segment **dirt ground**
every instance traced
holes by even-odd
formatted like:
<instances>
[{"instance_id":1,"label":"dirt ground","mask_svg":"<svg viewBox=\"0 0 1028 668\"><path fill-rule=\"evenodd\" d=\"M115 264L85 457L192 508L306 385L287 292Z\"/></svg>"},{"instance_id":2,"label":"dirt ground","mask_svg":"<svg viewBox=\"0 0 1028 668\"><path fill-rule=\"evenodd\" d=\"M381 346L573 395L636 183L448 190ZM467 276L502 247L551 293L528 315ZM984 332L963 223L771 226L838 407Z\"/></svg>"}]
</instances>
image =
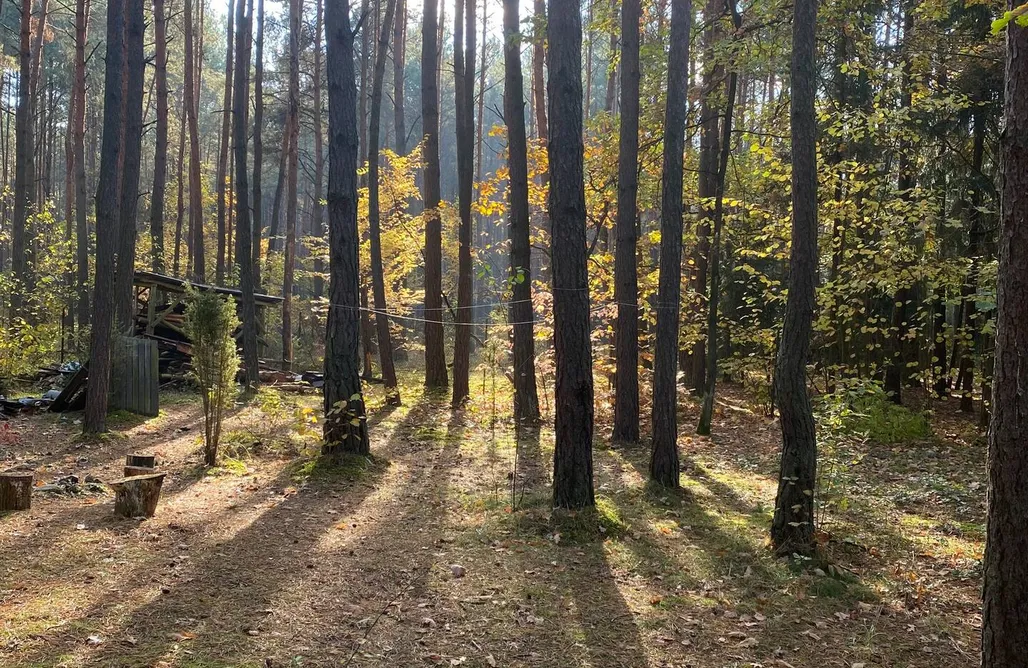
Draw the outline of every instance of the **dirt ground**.
<instances>
[{"instance_id":1,"label":"dirt ground","mask_svg":"<svg viewBox=\"0 0 1028 668\"><path fill-rule=\"evenodd\" d=\"M115 518L110 494L34 495L32 511L0 517L0 666L454 666L731 667L940 667L977 665L985 451L972 423L947 402L936 404L935 438L892 446L855 443L826 466L848 498L822 519L824 563L807 567L772 558L766 545L779 447L777 425L732 386L722 392L712 441L688 436L698 408L687 401L682 413L683 490L677 494L646 486L647 449L608 446L598 424L595 456L597 511L555 516L549 509L550 431L518 433L494 415L509 413L508 398L493 395L490 382L481 378L471 407L451 413L447 396L425 396L415 382L403 387L404 407L389 410L377 394L371 399L372 458L325 470L301 450L314 442L304 429L317 430L312 398L238 411L226 428L239 457L210 472L199 466L201 415L195 397L165 396L162 416L145 422L117 415L116 437L90 443L78 440L77 416L38 415L14 418L0 457L30 465L43 483L68 474L116 479L127 452L153 452L168 475L157 516L146 521ZM284 430L290 432L290 448L271 447Z\"/></svg>"}]
</instances>

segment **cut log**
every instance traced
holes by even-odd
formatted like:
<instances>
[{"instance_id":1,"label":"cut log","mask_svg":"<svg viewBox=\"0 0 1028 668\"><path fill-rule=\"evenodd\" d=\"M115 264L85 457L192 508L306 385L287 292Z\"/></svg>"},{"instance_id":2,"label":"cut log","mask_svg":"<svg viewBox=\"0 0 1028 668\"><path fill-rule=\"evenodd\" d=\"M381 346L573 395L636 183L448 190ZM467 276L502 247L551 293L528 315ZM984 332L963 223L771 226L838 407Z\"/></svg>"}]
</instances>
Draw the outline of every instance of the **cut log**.
<instances>
[{"instance_id":1,"label":"cut log","mask_svg":"<svg viewBox=\"0 0 1028 668\"><path fill-rule=\"evenodd\" d=\"M31 508L31 496L33 484L33 474L24 472L6 472L0 474L0 512L27 510Z\"/></svg>"},{"instance_id":2,"label":"cut log","mask_svg":"<svg viewBox=\"0 0 1028 668\"><path fill-rule=\"evenodd\" d=\"M126 467L143 467L152 469L156 468L156 456L152 455L136 453L131 453L126 455L126 459L125 463Z\"/></svg>"},{"instance_id":3,"label":"cut log","mask_svg":"<svg viewBox=\"0 0 1028 668\"><path fill-rule=\"evenodd\" d=\"M123 480L111 482L110 486L115 492L115 514L124 517L151 517L155 514L165 473L127 477Z\"/></svg>"},{"instance_id":4,"label":"cut log","mask_svg":"<svg viewBox=\"0 0 1028 668\"><path fill-rule=\"evenodd\" d=\"M124 467L124 475L126 478L140 476L155 474L155 468L143 466L134 466L128 465Z\"/></svg>"}]
</instances>

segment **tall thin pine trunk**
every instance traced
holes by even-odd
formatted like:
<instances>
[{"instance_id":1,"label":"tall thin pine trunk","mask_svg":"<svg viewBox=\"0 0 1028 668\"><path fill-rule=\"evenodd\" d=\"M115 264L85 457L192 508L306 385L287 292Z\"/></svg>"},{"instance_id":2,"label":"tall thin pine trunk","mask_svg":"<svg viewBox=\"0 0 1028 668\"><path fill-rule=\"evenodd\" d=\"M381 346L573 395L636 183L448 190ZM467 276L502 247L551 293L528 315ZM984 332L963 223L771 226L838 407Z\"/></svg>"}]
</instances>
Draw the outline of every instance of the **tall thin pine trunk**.
<instances>
[{"instance_id":1,"label":"tall thin pine trunk","mask_svg":"<svg viewBox=\"0 0 1028 668\"><path fill-rule=\"evenodd\" d=\"M396 153L402 156L407 154L405 110L405 80L406 48L407 0L398 0L393 30L393 91L395 146Z\"/></svg>"},{"instance_id":2,"label":"tall thin pine trunk","mask_svg":"<svg viewBox=\"0 0 1028 668\"><path fill-rule=\"evenodd\" d=\"M533 320L529 194L523 75L522 71L519 0L504 0L503 26L505 79L504 98L504 118L507 129L508 149L508 172L509 233L511 250L510 277L512 293L509 318L513 324L513 357L514 419L519 422L536 422L540 416L535 369L534 332Z\"/></svg>"},{"instance_id":3,"label":"tall thin pine trunk","mask_svg":"<svg viewBox=\"0 0 1028 668\"><path fill-rule=\"evenodd\" d=\"M75 156L76 224L76 276L78 325L80 329L90 323L89 288L89 246L88 207L84 142L85 136L85 108L86 104L85 77L85 53L90 5L89 0L76 0L75 32L76 36L73 97L75 109L73 120L73 140Z\"/></svg>"},{"instance_id":4,"label":"tall thin pine trunk","mask_svg":"<svg viewBox=\"0 0 1028 668\"><path fill-rule=\"evenodd\" d=\"M472 212L474 153L474 101L476 37L475 0L457 0L454 19L454 58L456 133L458 189L458 207L460 219L458 234L458 286L453 374L454 378L451 404L455 407L463 405L469 397L470 353L473 291L472 276ZM461 29L462 21L465 29Z\"/></svg>"},{"instance_id":5,"label":"tall thin pine trunk","mask_svg":"<svg viewBox=\"0 0 1028 668\"><path fill-rule=\"evenodd\" d=\"M154 162L153 189L151 197L150 228L152 243L152 267L155 272L163 273L165 265L164 240L164 225L165 195L167 179L168 145L168 92L167 69L167 17L165 11L165 0L153 0L154 22L156 48L155 61L156 101L156 132Z\"/></svg>"},{"instance_id":6,"label":"tall thin pine trunk","mask_svg":"<svg viewBox=\"0 0 1028 668\"><path fill-rule=\"evenodd\" d=\"M110 383L111 357L111 338L114 310L115 255L117 246L119 221L119 163L123 136L121 132L124 99L122 84L125 43L125 0L107 0L107 15L106 66L105 71L103 133L98 189L96 197L96 227L97 243L90 350L89 371L83 427L84 433L100 433L105 431Z\"/></svg>"},{"instance_id":7,"label":"tall thin pine trunk","mask_svg":"<svg viewBox=\"0 0 1028 668\"><path fill-rule=\"evenodd\" d=\"M198 120L200 65L203 59L197 56L201 51L194 46L194 28L192 12L193 0L184 0L185 40L185 75L186 115L188 124L189 146L190 157L189 162L189 272L190 278L197 282L204 282L206 273L204 241L200 154ZM199 13L202 20L202 9Z\"/></svg>"},{"instance_id":8,"label":"tall thin pine trunk","mask_svg":"<svg viewBox=\"0 0 1028 668\"><path fill-rule=\"evenodd\" d=\"M30 251L31 243L28 227L29 212L34 200L34 159L32 117L32 97L30 93L31 65L30 35L32 0L21 0L18 101L15 117L16 134L14 205L12 226L11 267L15 283L11 295L11 320L25 316L24 305L29 284L29 264L27 255Z\"/></svg>"},{"instance_id":9,"label":"tall thin pine trunk","mask_svg":"<svg viewBox=\"0 0 1028 668\"><path fill-rule=\"evenodd\" d=\"M233 106L233 145L235 156L235 199L237 236L237 249L235 260L238 267L241 295L242 337L243 360L246 386L251 389L259 385L258 342L253 255L251 246L253 232L250 216L249 189L247 169L247 155L249 91L250 45L252 37L253 0L249 0L248 12L243 0L236 0L235 64Z\"/></svg>"},{"instance_id":10,"label":"tall thin pine trunk","mask_svg":"<svg viewBox=\"0 0 1028 668\"><path fill-rule=\"evenodd\" d=\"M679 487L679 459L677 445L678 428L677 417L677 385L676 380L682 264L683 204L682 200L684 139L688 99L688 70L692 13L691 0L672 0L672 9L662 176L661 233L656 332L653 362L652 436L650 479L666 487Z\"/></svg>"},{"instance_id":11,"label":"tall thin pine trunk","mask_svg":"<svg viewBox=\"0 0 1028 668\"><path fill-rule=\"evenodd\" d=\"M554 329L555 383L555 441L553 483L553 506L560 508L576 509L594 505L592 454L593 418L594 411L587 264L582 105L582 31L580 5L577 0L551 0L547 25L549 78L548 90L550 178L549 211L552 228L551 244Z\"/></svg>"},{"instance_id":12,"label":"tall thin pine trunk","mask_svg":"<svg viewBox=\"0 0 1028 668\"><path fill-rule=\"evenodd\" d=\"M639 346L638 273L636 261L638 230L638 214L637 210L640 89L640 30L641 0L622 0L621 95L615 260L615 300L617 304L617 322L615 332L615 396L613 440L634 443L640 440L639 374L638 369Z\"/></svg>"},{"instance_id":13,"label":"tall thin pine trunk","mask_svg":"<svg viewBox=\"0 0 1028 668\"><path fill-rule=\"evenodd\" d=\"M391 405L401 405L393 356L393 346L391 338L385 291L385 281L382 255L380 221L380 139L382 102L385 68L388 52L391 27L397 0L387 0L384 18L380 31L370 103L371 107L367 148L369 224L372 284L378 347L387 401Z\"/></svg>"},{"instance_id":14,"label":"tall thin pine trunk","mask_svg":"<svg viewBox=\"0 0 1028 668\"><path fill-rule=\"evenodd\" d=\"M791 72L792 192L793 213L788 295L775 372L775 401L779 411L783 445L774 515L771 528L772 543L777 554L812 554L815 550L815 499L817 456L816 436L806 374L815 305L815 286L818 260L817 237L818 230L815 97L816 93L816 36L817 0L794 0Z\"/></svg>"},{"instance_id":15,"label":"tall thin pine trunk","mask_svg":"<svg viewBox=\"0 0 1028 668\"><path fill-rule=\"evenodd\" d=\"M282 366L287 370L291 368L293 353L292 304L296 250L298 151L299 117L299 53L300 23L302 11L302 0L289 0L289 62L287 116L287 131L289 135L289 150L287 159L286 182L286 236L283 287L282 330Z\"/></svg>"},{"instance_id":16,"label":"tall thin pine trunk","mask_svg":"<svg viewBox=\"0 0 1028 668\"><path fill-rule=\"evenodd\" d=\"M261 238L263 231L263 165L264 77L264 41L265 23L264 0L257 0L257 8L255 48L253 146L253 205L252 209L253 217L252 247L251 260L254 274L253 283L256 291L260 289L262 282L261 261L262 257Z\"/></svg>"},{"instance_id":17,"label":"tall thin pine trunk","mask_svg":"<svg viewBox=\"0 0 1028 668\"><path fill-rule=\"evenodd\" d=\"M323 0L315 0L316 8L315 34L312 77L313 107L312 111L314 142L314 174L311 235L319 239L325 238L323 208L322 203L324 174L322 106L322 60ZM314 265L313 292L315 297L322 297L325 283L321 277L324 267L320 258L315 258Z\"/></svg>"},{"instance_id":18,"label":"tall thin pine trunk","mask_svg":"<svg viewBox=\"0 0 1028 668\"><path fill-rule=\"evenodd\" d=\"M1028 407L1028 331L1028 224L1028 42L1028 29L1011 22L1007 29L1004 111L1005 127L1001 139L1002 188L994 374L988 461L989 477L987 539L983 568L984 582L982 628L982 668L1005 668L1022 664L1028 652L1028 640L1024 632L1024 621L1028 616L1028 558L1028 532L1024 531L1028 509L1028 451L1024 448ZM1007 7L1012 10L1020 1L1009 0Z\"/></svg>"},{"instance_id":19,"label":"tall thin pine trunk","mask_svg":"<svg viewBox=\"0 0 1028 668\"><path fill-rule=\"evenodd\" d=\"M448 383L444 345L442 297L442 243L441 216L439 208L441 196L439 150L439 95L437 66L439 55L439 49L436 0L425 0L422 31L422 120L424 136L424 161L425 250L424 294L425 306L425 383L427 387L445 387Z\"/></svg>"},{"instance_id":20,"label":"tall thin pine trunk","mask_svg":"<svg viewBox=\"0 0 1028 668\"><path fill-rule=\"evenodd\" d=\"M331 455L344 452L368 454L369 446L358 360L359 336L359 238L357 230L357 179L358 143L356 109L357 92L354 74L353 34L350 29L348 2L332 0L327 5L325 19L328 71L329 136L328 203L330 262L329 310L326 339L325 366L325 401L324 454Z\"/></svg>"},{"instance_id":21,"label":"tall thin pine trunk","mask_svg":"<svg viewBox=\"0 0 1028 668\"><path fill-rule=\"evenodd\" d=\"M216 181L217 203L217 238L216 285L224 285L227 262L227 237L230 233L227 228L226 221L227 212L226 183L228 172L230 133L232 118L233 60L233 42L234 36L235 4L245 0L228 0L225 69L225 79L222 108L222 120Z\"/></svg>"},{"instance_id":22,"label":"tall thin pine trunk","mask_svg":"<svg viewBox=\"0 0 1028 668\"><path fill-rule=\"evenodd\" d=\"M125 0L125 93L122 126L125 134L122 147L122 173L120 193L120 227L116 260L115 303L114 312L117 331L122 334L130 334L135 322L135 302L133 295L141 154L141 142L143 130L144 58L144 0Z\"/></svg>"}]
</instances>

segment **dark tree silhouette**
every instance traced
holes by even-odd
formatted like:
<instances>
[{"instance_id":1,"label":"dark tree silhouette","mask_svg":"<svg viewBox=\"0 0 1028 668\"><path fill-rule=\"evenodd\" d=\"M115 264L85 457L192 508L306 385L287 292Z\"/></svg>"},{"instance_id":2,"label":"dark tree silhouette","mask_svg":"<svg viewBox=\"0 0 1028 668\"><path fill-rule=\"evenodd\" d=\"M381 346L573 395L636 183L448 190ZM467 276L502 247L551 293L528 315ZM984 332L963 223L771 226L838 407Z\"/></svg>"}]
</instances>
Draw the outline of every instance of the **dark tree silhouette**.
<instances>
[{"instance_id":1,"label":"dark tree silhouette","mask_svg":"<svg viewBox=\"0 0 1028 668\"><path fill-rule=\"evenodd\" d=\"M775 401L779 411L783 445L776 502L771 531L772 544L779 554L811 554L814 550L814 499L817 459L816 437L806 373L815 304L815 286L817 267L817 187L815 99L816 87L816 30L817 0L795 0L793 13L793 45L791 70L792 184L793 215L788 297L775 373Z\"/></svg>"},{"instance_id":2,"label":"dark tree silhouette","mask_svg":"<svg viewBox=\"0 0 1028 668\"><path fill-rule=\"evenodd\" d=\"M430 387L445 387L448 383L444 345L442 297L442 258L441 221L439 207L441 197L439 153L439 98L437 73L439 44L437 38L438 22L436 0L425 0L422 29L422 69L421 85L425 167L424 171L425 241L424 299L425 303L425 386Z\"/></svg>"},{"instance_id":3,"label":"dark tree silhouette","mask_svg":"<svg viewBox=\"0 0 1028 668\"><path fill-rule=\"evenodd\" d=\"M685 123L688 109L688 69L692 13L691 0L672 0L671 27L662 175L661 236L656 332L653 367L652 436L650 476L655 482L668 487L679 487L679 476L677 405L677 365L682 263L683 202L682 197Z\"/></svg>"},{"instance_id":4,"label":"dark tree silhouette","mask_svg":"<svg viewBox=\"0 0 1028 668\"><path fill-rule=\"evenodd\" d=\"M119 164L123 135L121 131L124 99L122 82L125 45L125 0L108 0L107 15L107 40L105 58L103 137L101 147L100 167L96 205L96 228L97 242L90 349L89 372L83 428L84 433L100 433L106 431L106 418L110 380L111 356L111 337L114 313L115 256L119 229Z\"/></svg>"},{"instance_id":5,"label":"dark tree silhouette","mask_svg":"<svg viewBox=\"0 0 1028 668\"><path fill-rule=\"evenodd\" d=\"M594 413L585 225L584 160L582 109L582 30L580 6L577 0L551 0L547 26L549 79L548 94L550 177L549 212L552 228L551 247L554 300L555 408L555 440L553 486L553 506L563 508L580 508L594 505L592 458L593 417Z\"/></svg>"},{"instance_id":6,"label":"dark tree silhouette","mask_svg":"<svg viewBox=\"0 0 1028 668\"><path fill-rule=\"evenodd\" d=\"M509 216L509 235L511 247L511 261L512 303L508 313L513 324L513 357L514 419L520 422L534 422L540 417L535 368L534 334L533 319L528 169L524 93L521 52L519 0L505 0L503 20L505 80L504 97L504 120L507 128L509 185L508 190Z\"/></svg>"},{"instance_id":7,"label":"dark tree silhouette","mask_svg":"<svg viewBox=\"0 0 1028 668\"><path fill-rule=\"evenodd\" d=\"M325 21L326 35L329 119L328 126L329 148L328 185L327 193L330 255L329 308L326 341L325 366L325 439L324 454L331 456L346 452L368 454L369 447L358 360L360 311L359 268L359 238L357 228L357 168L358 144L356 111L357 103L352 32L350 27L348 2L332 0L326 4Z\"/></svg>"},{"instance_id":8,"label":"dark tree silhouette","mask_svg":"<svg viewBox=\"0 0 1028 668\"><path fill-rule=\"evenodd\" d=\"M988 463L989 478L987 544L985 552L982 633L982 668L1005 668L1023 664L1028 653L1028 638L1024 633L1028 612L1028 532L1025 527L1028 516L1028 450L1024 449L1028 410L1028 334L1028 218L1028 29L1011 22L1007 29L1005 103L1005 128L1001 139L1002 197L993 391ZM1012 9L1019 1L1009 0L1007 8Z\"/></svg>"},{"instance_id":9,"label":"dark tree silhouette","mask_svg":"<svg viewBox=\"0 0 1028 668\"><path fill-rule=\"evenodd\" d=\"M621 78L621 101L615 258L615 300L617 304L617 318L615 334L615 361L616 365L613 440L632 443L639 441L639 381L638 362L639 352L637 239L638 214L637 210L640 88L640 30L641 0L624 0L622 4Z\"/></svg>"}]
</instances>

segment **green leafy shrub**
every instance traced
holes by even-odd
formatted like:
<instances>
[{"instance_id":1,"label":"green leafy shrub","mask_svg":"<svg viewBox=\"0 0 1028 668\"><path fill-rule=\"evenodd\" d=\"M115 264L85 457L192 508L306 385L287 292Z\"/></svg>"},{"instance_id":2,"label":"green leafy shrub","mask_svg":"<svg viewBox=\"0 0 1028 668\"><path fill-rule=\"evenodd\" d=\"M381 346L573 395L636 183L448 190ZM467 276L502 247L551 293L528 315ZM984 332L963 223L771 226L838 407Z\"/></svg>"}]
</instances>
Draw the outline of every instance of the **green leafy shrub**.
<instances>
[{"instance_id":1,"label":"green leafy shrub","mask_svg":"<svg viewBox=\"0 0 1028 668\"><path fill-rule=\"evenodd\" d=\"M204 416L204 459L206 465L213 467L216 463L224 413L236 395L235 378L240 365L233 333L240 326L234 302L223 298L216 293L187 287L184 329L193 344L192 372L201 392Z\"/></svg>"}]
</instances>

